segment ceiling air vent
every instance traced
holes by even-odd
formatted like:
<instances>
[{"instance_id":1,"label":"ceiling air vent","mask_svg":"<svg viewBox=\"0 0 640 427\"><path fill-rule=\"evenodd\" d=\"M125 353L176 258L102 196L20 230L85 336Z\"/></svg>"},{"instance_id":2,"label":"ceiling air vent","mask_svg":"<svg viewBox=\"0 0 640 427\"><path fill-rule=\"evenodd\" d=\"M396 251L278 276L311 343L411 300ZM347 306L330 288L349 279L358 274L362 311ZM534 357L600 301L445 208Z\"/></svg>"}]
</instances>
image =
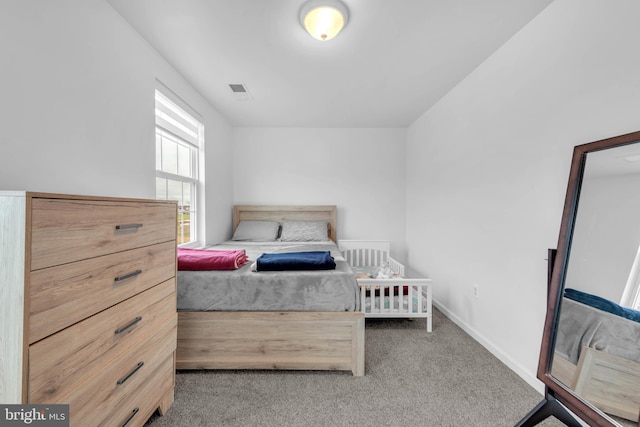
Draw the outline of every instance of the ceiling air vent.
<instances>
[{"instance_id":1,"label":"ceiling air vent","mask_svg":"<svg viewBox=\"0 0 640 427\"><path fill-rule=\"evenodd\" d=\"M241 84L229 84L229 86L237 101L247 101L252 99L252 97L245 85Z\"/></svg>"}]
</instances>

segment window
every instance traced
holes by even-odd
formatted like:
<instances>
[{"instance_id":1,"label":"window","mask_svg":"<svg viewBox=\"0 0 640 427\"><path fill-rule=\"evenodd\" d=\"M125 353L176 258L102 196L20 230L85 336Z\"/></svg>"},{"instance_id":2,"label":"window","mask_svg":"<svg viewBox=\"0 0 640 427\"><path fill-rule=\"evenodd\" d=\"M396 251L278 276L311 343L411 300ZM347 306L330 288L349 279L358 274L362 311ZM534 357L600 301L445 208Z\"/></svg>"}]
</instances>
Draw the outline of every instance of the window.
<instances>
[{"instance_id":1,"label":"window","mask_svg":"<svg viewBox=\"0 0 640 427\"><path fill-rule=\"evenodd\" d=\"M157 89L155 94L156 150L156 198L163 200L176 200L178 204L178 244L198 243L198 215L200 211L199 207L203 204L199 174L200 153L203 146L203 138L204 130L201 122L185 111Z\"/></svg>"},{"instance_id":2,"label":"window","mask_svg":"<svg viewBox=\"0 0 640 427\"><path fill-rule=\"evenodd\" d=\"M631 305L631 309L632 308L635 310L639 310L640 312L640 292L638 292L637 292L636 296L634 300ZM638 288L637 290L638 291Z\"/></svg>"},{"instance_id":3,"label":"window","mask_svg":"<svg viewBox=\"0 0 640 427\"><path fill-rule=\"evenodd\" d=\"M640 310L640 247L639 247L630 272L620 303L622 306L637 310Z\"/></svg>"}]
</instances>

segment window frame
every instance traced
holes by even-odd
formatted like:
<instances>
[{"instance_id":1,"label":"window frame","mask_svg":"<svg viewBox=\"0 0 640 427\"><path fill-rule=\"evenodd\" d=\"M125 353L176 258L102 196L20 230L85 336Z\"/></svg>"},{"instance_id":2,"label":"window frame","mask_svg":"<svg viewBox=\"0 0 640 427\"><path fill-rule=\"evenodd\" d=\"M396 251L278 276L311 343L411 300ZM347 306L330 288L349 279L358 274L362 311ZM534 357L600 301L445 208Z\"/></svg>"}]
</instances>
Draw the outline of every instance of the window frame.
<instances>
[{"instance_id":1,"label":"window frame","mask_svg":"<svg viewBox=\"0 0 640 427\"><path fill-rule=\"evenodd\" d=\"M168 185L171 181L189 185L190 191L190 203L188 212L181 209L184 198L184 186L181 195L181 200L178 200L178 210L177 237L179 246L186 247L195 247L200 246L204 236L203 212L204 200L204 175L202 171L202 163L204 155L204 126L199 115L191 113L192 108L184 108L184 102L175 102L180 99L170 91L156 88L155 93L155 126L154 130L155 140L155 185L156 197L158 200L160 193L158 179L163 180L165 184L163 200L170 200ZM164 141L165 137L178 147L183 146L189 150L189 175L180 174L179 156L177 150L175 157L175 173L163 169L164 153ZM177 115L187 119L193 127L190 131L184 132L179 128L180 124L175 121L172 123L167 120L167 106L175 110ZM185 235L184 230L184 213L189 213L189 241L181 243ZM159 101L163 104L163 108L159 111L158 106Z\"/></svg>"},{"instance_id":2,"label":"window frame","mask_svg":"<svg viewBox=\"0 0 640 427\"><path fill-rule=\"evenodd\" d=\"M640 246L639 246L626 283L620 303L622 306L636 310L640 310Z\"/></svg>"}]
</instances>

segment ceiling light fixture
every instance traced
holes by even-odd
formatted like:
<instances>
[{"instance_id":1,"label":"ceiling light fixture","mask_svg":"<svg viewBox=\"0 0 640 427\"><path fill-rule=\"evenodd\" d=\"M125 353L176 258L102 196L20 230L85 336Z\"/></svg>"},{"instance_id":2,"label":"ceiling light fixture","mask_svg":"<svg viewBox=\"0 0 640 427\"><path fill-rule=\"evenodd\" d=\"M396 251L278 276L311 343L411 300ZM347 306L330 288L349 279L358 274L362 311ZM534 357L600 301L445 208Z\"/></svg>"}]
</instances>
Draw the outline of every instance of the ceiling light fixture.
<instances>
[{"instance_id":1,"label":"ceiling light fixture","mask_svg":"<svg viewBox=\"0 0 640 427\"><path fill-rule=\"evenodd\" d=\"M344 28L348 21L348 11L345 5L339 0L310 0L303 5L300 11L300 21L302 25L309 33L313 37L318 40L325 41L332 39Z\"/></svg>"}]
</instances>

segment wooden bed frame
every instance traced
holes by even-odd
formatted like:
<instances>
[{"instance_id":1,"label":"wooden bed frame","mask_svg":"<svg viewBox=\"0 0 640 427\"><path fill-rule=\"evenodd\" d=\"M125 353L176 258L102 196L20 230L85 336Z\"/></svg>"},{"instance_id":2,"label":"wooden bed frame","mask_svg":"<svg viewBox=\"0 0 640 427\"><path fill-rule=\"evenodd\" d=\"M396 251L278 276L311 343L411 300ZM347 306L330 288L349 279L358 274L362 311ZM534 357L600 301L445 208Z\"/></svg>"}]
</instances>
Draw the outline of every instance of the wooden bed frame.
<instances>
[{"instance_id":1,"label":"wooden bed frame","mask_svg":"<svg viewBox=\"0 0 640 427\"><path fill-rule=\"evenodd\" d=\"M554 355L551 373L570 389L592 404L603 412L636 422L640 422L640 363L588 347L583 347L577 364L575 365L558 354Z\"/></svg>"},{"instance_id":2,"label":"wooden bed frame","mask_svg":"<svg viewBox=\"0 0 640 427\"><path fill-rule=\"evenodd\" d=\"M178 339L176 355L176 369L225 369L350 370L356 376L364 376L364 314L360 312L311 312L289 311L268 312L226 311L199 312L179 311L178 316ZM324 220L328 222L328 236L336 243L336 206L264 205L235 205L233 216L233 231L241 220L305 221Z\"/></svg>"}]
</instances>

